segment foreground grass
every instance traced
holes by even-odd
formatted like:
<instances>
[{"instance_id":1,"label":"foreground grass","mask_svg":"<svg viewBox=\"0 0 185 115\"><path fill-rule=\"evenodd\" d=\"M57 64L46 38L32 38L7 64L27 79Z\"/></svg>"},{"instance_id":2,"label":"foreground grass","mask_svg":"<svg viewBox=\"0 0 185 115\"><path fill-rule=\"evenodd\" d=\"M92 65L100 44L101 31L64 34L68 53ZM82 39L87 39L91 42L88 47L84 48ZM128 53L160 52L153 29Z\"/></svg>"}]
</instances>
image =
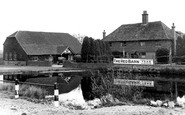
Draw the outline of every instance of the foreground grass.
<instances>
[{"instance_id":1,"label":"foreground grass","mask_svg":"<svg viewBox=\"0 0 185 115\"><path fill-rule=\"evenodd\" d=\"M28 85L20 85L19 95L25 97L36 99L44 99L45 97L48 93L45 89L39 87ZM11 83L4 83L0 84L0 91L5 91L14 93L15 91L15 85Z\"/></svg>"}]
</instances>

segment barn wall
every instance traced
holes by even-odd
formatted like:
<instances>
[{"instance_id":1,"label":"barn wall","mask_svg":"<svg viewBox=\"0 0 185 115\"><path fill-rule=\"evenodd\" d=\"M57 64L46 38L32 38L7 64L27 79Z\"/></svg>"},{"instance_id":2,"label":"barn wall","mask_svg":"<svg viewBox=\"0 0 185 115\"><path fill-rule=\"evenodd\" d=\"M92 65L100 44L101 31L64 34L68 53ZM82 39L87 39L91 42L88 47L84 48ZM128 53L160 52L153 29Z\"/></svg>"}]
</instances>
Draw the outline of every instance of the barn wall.
<instances>
[{"instance_id":1,"label":"barn wall","mask_svg":"<svg viewBox=\"0 0 185 115\"><path fill-rule=\"evenodd\" d=\"M17 41L15 37L8 37L5 42L4 45L3 56L4 64L7 65L26 65L27 57L26 53L25 52Z\"/></svg>"}]
</instances>

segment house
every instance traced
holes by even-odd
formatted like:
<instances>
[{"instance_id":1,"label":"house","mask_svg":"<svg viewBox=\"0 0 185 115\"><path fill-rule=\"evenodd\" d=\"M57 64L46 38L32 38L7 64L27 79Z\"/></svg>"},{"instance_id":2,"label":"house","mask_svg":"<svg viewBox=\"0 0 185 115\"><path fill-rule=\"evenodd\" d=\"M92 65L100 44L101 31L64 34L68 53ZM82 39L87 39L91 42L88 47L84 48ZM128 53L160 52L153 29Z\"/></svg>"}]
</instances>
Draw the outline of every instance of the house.
<instances>
[{"instance_id":1,"label":"house","mask_svg":"<svg viewBox=\"0 0 185 115\"><path fill-rule=\"evenodd\" d=\"M43 32L23 31L18 31L7 37L3 45L4 45L3 59L5 65L17 65L46 66L50 66L57 63L61 60L64 59L69 60L73 60L73 57L81 52L81 45L79 41L74 37L67 33L59 33Z\"/></svg>"},{"instance_id":2,"label":"house","mask_svg":"<svg viewBox=\"0 0 185 115\"><path fill-rule=\"evenodd\" d=\"M158 21L152 22L148 22L148 16L147 11L144 11L142 15L142 23L130 24L121 25L121 26L111 33L109 35L105 36L105 30L103 33L103 41L109 41L112 52L119 52L121 53L123 57L130 58L137 58L154 59L155 62L156 60L156 51L160 48L167 48L169 51L171 56L176 54L176 35L174 23L172 26L172 30L163 23L164 22Z\"/></svg>"}]
</instances>

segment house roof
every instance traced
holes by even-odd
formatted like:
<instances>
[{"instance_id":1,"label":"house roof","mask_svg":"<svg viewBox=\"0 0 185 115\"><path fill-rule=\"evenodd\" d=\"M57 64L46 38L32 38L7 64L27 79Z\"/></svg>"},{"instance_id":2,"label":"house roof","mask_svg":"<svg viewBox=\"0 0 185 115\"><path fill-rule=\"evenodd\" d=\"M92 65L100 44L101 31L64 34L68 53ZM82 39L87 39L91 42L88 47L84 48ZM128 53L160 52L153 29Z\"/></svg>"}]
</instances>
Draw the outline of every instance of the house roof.
<instances>
[{"instance_id":1,"label":"house roof","mask_svg":"<svg viewBox=\"0 0 185 115\"><path fill-rule=\"evenodd\" d=\"M42 32L24 31L18 31L14 33L11 35L7 37L15 37L18 42L26 53L29 55L36 55L53 54L62 54L60 53L66 49L67 48L71 48L69 49L73 51L72 52L76 54L81 52L81 45L79 41L74 37L67 33L58 33L46 32Z\"/></svg>"},{"instance_id":2,"label":"house roof","mask_svg":"<svg viewBox=\"0 0 185 115\"><path fill-rule=\"evenodd\" d=\"M173 37L172 30L163 23L161 21L158 21L154 22L148 22L150 23L143 25L145 24L140 23L132 24L122 25L110 34L104 38L102 39L105 41L136 41L153 40L168 40L173 39Z\"/></svg>"}]
</instances>

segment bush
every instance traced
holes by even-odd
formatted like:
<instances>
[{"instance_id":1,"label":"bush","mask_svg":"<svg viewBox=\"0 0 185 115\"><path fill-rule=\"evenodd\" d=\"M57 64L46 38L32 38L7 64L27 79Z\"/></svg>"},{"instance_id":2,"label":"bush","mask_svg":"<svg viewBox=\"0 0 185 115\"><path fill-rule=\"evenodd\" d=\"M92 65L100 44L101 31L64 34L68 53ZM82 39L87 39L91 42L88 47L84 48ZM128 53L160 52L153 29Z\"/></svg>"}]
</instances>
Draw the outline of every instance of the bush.
<instances>
[{"instance_id":1,"label":"bush","mask_svg":"<svg viewBox=\"0 0 185 115\"><path fill-rule=\"evenodd\" d=\"M46 90L39 87L26 85L20 85L19 95L22 96L28 97L29 98L40 99L44 99L45 97L48 93ZM2 91L13 92L14 94L15 89L15 85L11 83L2 83L4 84L0 84L0 91Z\"/></svg>"},{"instance_id":2,"label":"bush","mask_svg":"<svg viewBox=\"0 0 185 115\"><path fill-rule=\"evenodd\" d=\"M123 57L123 53L118 51L113 51L112 54L115 58L119 58Z\"/></svg>"},{"instance_id":3,"label":"bush","mask_svg":"<svg viewBox=\"0 0 185 115\"><path fill-rule=\"evenodd\" d=\"M107 94L111 94L114 97L120 100L121 101L130 101L135 102L140 101L140 100L142 96L143 87L128 86L120 85L114 85L114 79L118 78L116 77L118 76L108 74L106 70L105 72L102 68L101 70L102 73L100 73L95 75L91 78L93 82L92 92L93 92L95 98L98 98L103 96Z\"/></svg>"},{"instance_id":4,"label":"bush","mask_svg":"<svg viewBox=\"0 0 185 115\"><path fill-rule=\"evenodd\" d=\"M157 62L160 63L168 63L169 61L169 50L165 48L161 48L157 50L156 53Z\"/></svg>"},{"instance_id":5,"label":"bush","mask_svg":"<svg viewBox=\"0 0 185 115\"><path fill-rule=\"evenodd\" d=\"M180 64L184 65L185 63L185 56L180 56L182 57L174 57L172 60L172 62L179 64Z\"/></svg>"},{"instance_id":6,"label":"bush","mask_svg":"<svg viewBox=\"0 0 185 115\"><path fill-rule=\"evenodd\" d=\"M81 55L75 55L74 58L75 62L81 62Z\"/></svg>"},{"instance_id":7,"label":"bush","mask_svg":"<svg viewBox=\"0 0 185 115\"><path fill-rule=\"evenodd\" d=\"M45 89L39 87L26 85L21 85L20 88L20 95L31 98L40 99L44 99L45 97L48 93Z\"/></svg>"},{"instance_id":8,"label":"bush","mask_svg":"<svg viewBox=\"0 0 185 115\"><path fill-rule=\"evenodd\" d=\"M14 84L10 83L2 83L4 84L0 84L0 91L3 91L14 92Z\"/></svg>"}]
</instances>

